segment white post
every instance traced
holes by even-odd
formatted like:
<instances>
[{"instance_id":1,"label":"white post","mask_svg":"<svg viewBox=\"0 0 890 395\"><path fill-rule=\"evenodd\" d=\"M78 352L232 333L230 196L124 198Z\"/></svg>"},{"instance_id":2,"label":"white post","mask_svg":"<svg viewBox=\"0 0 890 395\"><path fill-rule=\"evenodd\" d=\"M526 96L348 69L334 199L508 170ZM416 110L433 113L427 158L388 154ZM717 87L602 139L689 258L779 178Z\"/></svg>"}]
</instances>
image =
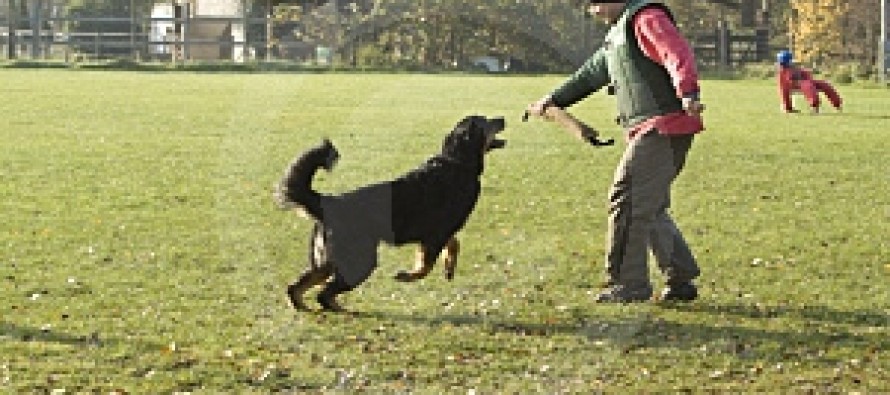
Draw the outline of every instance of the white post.
<instances>
[{"instance_id":1,"label":"white post","mask_svg":"<svg viewBox=\"0 0 890 395\"><path fill-rule=\"evenodd\" d=\"M881 77L881 81L887 81L887 70L890 69L890 25L890 0L883 0L881 3L881 58L879 61L881 69L880 71Z\"/></svg>"},{"instance_id":2,"label":"white post","mask_svg":"<svg viewBox=\"0 0 890 395\"><path fill-rule=\"evenodd\" d=\"M273 9L272 5L271 0L267 0L267 4L266 6L267 10L266 25L266 43L265 62L271 62L272 58L272 48L273 40L272 42L273 28L272 24L273 18Z\"/></svg>"},{"instance_id":3,"label":"white post","mask_svg":"<svg viewBox=\"0 0 890 395\"><path fill-rule=\"evenodd\" d=\"M184 19L183 24L182 30L183 48L183 61L191 60L191 50L190 45L191 35L190 28L193 6L192 8L193 3L189 1L186 1L182 3L183 8L182 15Z\"/></svg>"},{"instance_id":4,"label":"white post","mask_svg":"<svg viewBox=\"0 0 890 395\"><path fill-rule=\"evenodd\" d=\"M241 40L242 54L242 62L249 62L249 42L248 44L250 22L249 18L248 7L248 0L242 0L241 3L242 16L243 20L242 25L242 36Z\"/></svg>"},{"instance_id":5,"label":"white post","mask_svg":"<svg viewBox=\"0 0 890 395\"><path fill-rule=\"evenodd\" d=\"M130 0L130 5L129 3L130 11L130 47L129 47L133 62L134 61L138 61L138 54L136 50L135 40L136 28L136 24L135 9L134 0Z\"/></svg>"},{"instance_id":6,"label":"white post","mask_svg":"<svg viewBox=\"0 0 890 395\"><path fill-rule=\"evenodd\" d=\"M32 31L31 60L38 60L41 58L42 40L41 34L42 32L42 20L41 16L42 10L42 0L36 0L32 2L32 12L30 20Z\"/></svg>"},{"instance_id":7,"label":"white post","mask_svg":"<svg viewBox=\"0 0 890 395\"><path fill-rule=\"evenodd\" d=\"M7 46L7 60L12 60L16 58L16 30L18 26L18 22L16 17L18 10L13 0L7 0L7 22L8 30L6 46Z\"/></svg>"}]
</instances>

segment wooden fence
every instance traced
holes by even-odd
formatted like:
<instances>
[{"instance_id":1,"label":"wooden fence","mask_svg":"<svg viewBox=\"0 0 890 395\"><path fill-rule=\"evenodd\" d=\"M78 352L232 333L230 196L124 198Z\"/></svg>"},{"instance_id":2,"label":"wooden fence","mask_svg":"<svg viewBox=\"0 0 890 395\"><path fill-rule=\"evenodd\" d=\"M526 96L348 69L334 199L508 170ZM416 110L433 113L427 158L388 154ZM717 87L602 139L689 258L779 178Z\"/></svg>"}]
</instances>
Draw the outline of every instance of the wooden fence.
<instances>
[{"instance_id":1,"label":"wooden fence","mask_svg":"<svg viewBox=\"0 0 890 395\"><path fill-rule=\"evenodd\" d=\"M40 60L59 59L149 59L154 58L162 60L191 59L240 60L265 53L270 43L266 38L267 34L249 34L256 31L268 32L269 19L261 17L248 18L242 17L192 17L177 18L139 18L133 19L120 17L64 18L45 18L40 25L42 29L19 29L11 31L5 26L0 26L0 58ZM54 28L54 26L67 26L84 22L92 23L98 26L127 24L132 27L126 32L119 28L103 32L101 27L95 31L71 31L66 28ZM189 34L212 26L224 32L210 35ZM164 24L176 27L159 34L152 29ZM232 35L232 26L238 26L242 34Z\"/></svg>"},{"instance_id":2,"label":"wooden fence","mask_svg":"<svg viewBox=\"0 0 890 395\"><path fill-rule=\"evenodd\" d=\"M714 68L739 66L750 63L766 62L772 60L772 50L769 43L769 30L762 29L741 33L736 33L727 28L723 28L711 33L693 35L689 37L700 65Z\"/></svg>"}]
</instances>

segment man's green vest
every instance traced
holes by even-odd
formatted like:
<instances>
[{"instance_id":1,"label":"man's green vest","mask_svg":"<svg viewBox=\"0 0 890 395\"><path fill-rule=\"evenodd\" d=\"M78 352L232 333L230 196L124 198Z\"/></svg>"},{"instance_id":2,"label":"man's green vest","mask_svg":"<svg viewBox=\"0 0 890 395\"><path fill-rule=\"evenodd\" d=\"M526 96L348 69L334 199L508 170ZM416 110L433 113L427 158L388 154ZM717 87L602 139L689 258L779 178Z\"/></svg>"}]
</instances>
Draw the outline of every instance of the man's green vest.
<instances>
[{"instance_id":1,"label":"man's green vest","mask_svg":"<svg viewBox=\"0 0 890 395\"><path fill-rule=\"evenodd\" d=\"M661 6L667 14L673 18L669 10L659 2L647 0L630 0L627 4L624 13L607 34L604 49L608 71L614 88L618 106L619 121L623 127L630 128L652 117L682 110L682 102L678 98L670 76L665 68L647 57L642 51L637 40L633 23L633 16L645 6Z\"/></svg>"},{"instance_id":2,"label":"man's green vest","mask_svg":"<svg viewBox=\"0 0 890 395\"><path fill-rule=\"evenodd\" d=\"M648 58L642 51L637 41L632 18L643 8L649 6L660 7L670 16L670 11L660 2L653 0L628 0L620 18L607 34L604 44L571 76L559 87L550 94L551 101L558 107L566 108L608 85L613 87L617 100L620 124L626 128L631 128L652 117L677 112L682 110L682 101L678 98L670 76L665 68Z\"/></svg>"}]
</instances>

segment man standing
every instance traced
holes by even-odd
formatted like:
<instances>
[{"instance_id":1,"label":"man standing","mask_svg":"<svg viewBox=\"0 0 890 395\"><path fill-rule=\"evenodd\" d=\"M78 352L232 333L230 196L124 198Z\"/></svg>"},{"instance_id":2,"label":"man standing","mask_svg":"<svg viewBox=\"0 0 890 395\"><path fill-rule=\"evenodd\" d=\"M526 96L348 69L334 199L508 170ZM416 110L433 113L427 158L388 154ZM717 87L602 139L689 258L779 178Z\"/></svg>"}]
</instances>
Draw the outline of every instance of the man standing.
<instances>
[{"instance_id":1,"label":"man standing","mask_svg":"<svg viewBox=\"0 0 890 395\"><path fill-rule=\"evenodd\" d=\"M667 283L661 294L661 300L688 301L695 300L699 294L693 281L699 274L699 267L682 235L669 214L671 184L683 167L694 136L704 129L700 114L704 108L699 101L699 87L695 59L689 44L678 31L668 8L660 2L651 0L584 1L588 12L612 24L602 47L556 90L528 107L528 113L542 116L551 105L561 108L570 106L606 86L616 96L618 107L618 121L627 132L627 147L617 168L609 194L609 229L607 237L607 287L596 298L596 302L615 303L646 301L652 297L653 289L649 278L648 255L650 248Z\"/></svg>"}]
</instances>

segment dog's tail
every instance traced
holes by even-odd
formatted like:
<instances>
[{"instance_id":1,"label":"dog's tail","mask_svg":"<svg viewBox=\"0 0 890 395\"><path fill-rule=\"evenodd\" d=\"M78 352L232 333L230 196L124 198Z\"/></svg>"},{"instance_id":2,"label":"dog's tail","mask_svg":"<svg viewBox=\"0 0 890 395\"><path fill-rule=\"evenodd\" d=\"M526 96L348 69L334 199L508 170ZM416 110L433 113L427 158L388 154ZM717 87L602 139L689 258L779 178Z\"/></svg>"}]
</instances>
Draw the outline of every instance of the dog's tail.
<instances>
[{"instance_id":1,"label":"dog's tail","mask_svg":"<svg viewBox=\"0 0 890 395\"><path fill-rule=\"evenodd\" d=\"M321 204L321 195L311 188L312 179L319 168L323 168L330 172L339 158L339 153L329 139L325 139L320 145L305 152L292 162L276 189L274 196L280 208L287 210L292 209L300 209L318 222L323 220L323 214Z\"/></svg>"}]
</instances>

